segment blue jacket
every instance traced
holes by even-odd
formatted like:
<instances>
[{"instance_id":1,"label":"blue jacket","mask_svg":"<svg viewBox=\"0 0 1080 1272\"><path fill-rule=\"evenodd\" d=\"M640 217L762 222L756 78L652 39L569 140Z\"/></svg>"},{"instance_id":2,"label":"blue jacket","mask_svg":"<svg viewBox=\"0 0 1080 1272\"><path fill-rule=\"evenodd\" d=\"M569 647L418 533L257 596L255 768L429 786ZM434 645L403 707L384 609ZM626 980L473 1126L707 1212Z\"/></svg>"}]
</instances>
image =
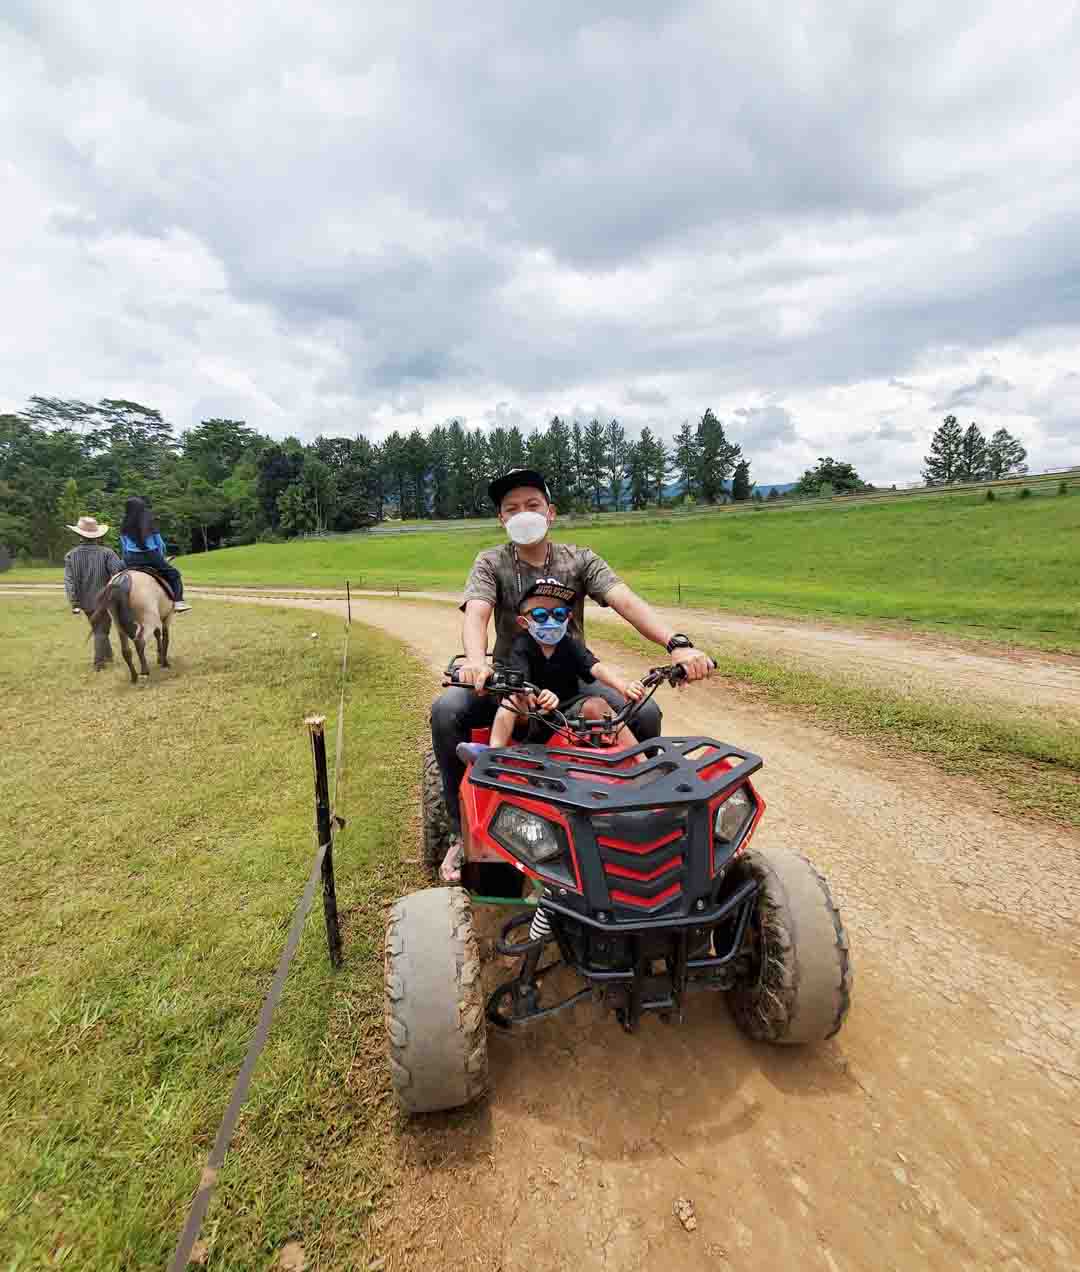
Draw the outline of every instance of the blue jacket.
<instances>
[{"instance_id":1,"label":"blue jacket","mask_svg":"<svg viewBox=\"0 0 1080 1272\"><path fill-rule=\"evenodd\" d=\"M155 552L160 552L163 557L167 554L165 542L159 533L154 533L147 538L145 546L141 546L129 537L121 535L120 540L121 550L124 555L146 551Z\"/></svg>"}]
</instances>

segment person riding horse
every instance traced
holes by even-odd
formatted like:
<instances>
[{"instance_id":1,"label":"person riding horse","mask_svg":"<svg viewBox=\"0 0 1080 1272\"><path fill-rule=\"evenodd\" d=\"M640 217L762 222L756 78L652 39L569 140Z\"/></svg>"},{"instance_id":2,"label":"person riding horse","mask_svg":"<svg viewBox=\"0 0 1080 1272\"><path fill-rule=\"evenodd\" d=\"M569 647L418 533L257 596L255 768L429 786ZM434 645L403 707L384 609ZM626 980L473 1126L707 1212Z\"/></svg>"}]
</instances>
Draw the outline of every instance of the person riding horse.
<instances>
[{"instance_id":1,"label":"person riding horse","mask_svg":"<svg viewBox=\"0 0 1080 1272\"><path fill-rule=\"evenodd\" d=\"M146 566L162 576L172 592L176 613L188 612L192 608L183 601L183 586L182 577L178 569L167 561L165 543L155 524L149 504L142 498L132 497L127 500L124 518L120 528L120 542L125 565L136 568Z\"/></svg>"}]
</instances>

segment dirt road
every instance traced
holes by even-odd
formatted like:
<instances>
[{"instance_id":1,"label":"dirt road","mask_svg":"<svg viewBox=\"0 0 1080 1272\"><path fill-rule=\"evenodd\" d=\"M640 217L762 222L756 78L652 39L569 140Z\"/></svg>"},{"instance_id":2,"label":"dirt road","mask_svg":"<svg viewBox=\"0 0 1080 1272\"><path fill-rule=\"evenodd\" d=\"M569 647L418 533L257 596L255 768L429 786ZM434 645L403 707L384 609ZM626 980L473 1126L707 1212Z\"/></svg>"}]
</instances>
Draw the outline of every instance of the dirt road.
<instances>
[{"instance_id":1,"label":"dirt road","mask_svg":"<svg viewBox=\"0 0 1080 1272\"><path fill-rule=\"evenodd\" d=\"M776 658L905 692L911 692L962 705L977 701L1003 705L1013 715L1053 721L1080 729L1080 657L992 645L892 627L847 627L834 623L747 617L742 615L659 607L659 611L675 628L691 630L698 639L730 652ZM327 589L235 589L234 595L327 595ZM0 595L60 591L57 584L0 585ZM612 611L589 605L589 623L621 622ZM456 603L456 595L440 592L408 593L412 599ZM372 603L387 599L387 594L356 591L353 596L369 598ZM200 596L221 595L221 591L192 588L188 592ZM449 644L456 646L456 632Z\"/></svg>"},{"instance_id":2,"label":"dirt road","mask_svg":"<svg viewBox=\"0 0 1080 1272\"><path fill-rule=\"evenodd\" d=\"M389 1268L683 1272L690 1269L1072 1269L1080 1265L1080 1101L1080 834L989 812L984 792L916 760L899 761L742 698L733 687L711 683L665 699L668 728L707 733L750 747L767 758L759 786L770 806L757 842L803 850L829 877L850 931L855 972L854 1006L841 1036L815 1051L775 1050L746 1043L711 996L692 1000L682 1027L648 1018L633 1038L590 1005L540 1025L519 1039L491 1038L493 1095L480 1109L420 1120L401 1133L403 1186L394 1212L381 1217L377 1245ZM458 644L458 616L450 609L366 598L354 604L354 616L406 639L436 670ZM693 1199L698 1230L685 1232L671 1211L676 1197ZM611 659L629 668L644 665L613 649ZM258 604L337 605L310 599Z\"/></svg>"},{"instance_id":3,"label":"dirt road","mask_svg":"<svg viewBox=\"0 0 1080 1272\"><path fill-rule=\"evenodd\" d=\"M914 692L964 706L978 700L1007 706L1012 714L1047 718L1080 728L1080 659L1072 655L988 644L914 630L908 632L893 627L853 627L832 623L750 617L734 614L656 607L664 619L680 630L689 629L700 639L728 652L777 658L904 692ZM622 622L611 610L589 604L589 623ZM408 598L457 604L457 595L443 592L408 593ZM375 602L387 598L385 593L359 591L353 594Z\"/></svg>"}]
</instances>

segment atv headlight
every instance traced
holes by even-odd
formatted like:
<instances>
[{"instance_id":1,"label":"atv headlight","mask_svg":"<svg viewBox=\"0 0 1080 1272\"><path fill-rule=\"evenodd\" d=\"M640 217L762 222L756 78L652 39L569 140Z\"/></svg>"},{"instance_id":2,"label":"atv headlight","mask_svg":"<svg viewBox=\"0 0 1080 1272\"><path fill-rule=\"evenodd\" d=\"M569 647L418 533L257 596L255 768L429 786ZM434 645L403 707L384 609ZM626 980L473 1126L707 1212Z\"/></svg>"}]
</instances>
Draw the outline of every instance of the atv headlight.
<instances>
[{"instance_id":1,"label":"atv headlight","mask_svg":"<svg viewBox=\"0 0 1080 1272\"><path fill-rule=\"evenodd\" d=\"M563 854L564 846L558 827L541 816L509 804L504 804L491 824L491 833L504 841L534 865L552 861Z\"/></svg>"},{"instance_id":2,"label":"atv headlight","mask_svg":"<svg viewBox=\"0 0 1080 1272\"><path fill-rule=\"evenodd\" d=\"M725 841L730 844L734 844L745 829L754 812L755 806L745 786L740 786L718 807L714 823L714 835L716 839Z\"/></svg>"}]
</instances>

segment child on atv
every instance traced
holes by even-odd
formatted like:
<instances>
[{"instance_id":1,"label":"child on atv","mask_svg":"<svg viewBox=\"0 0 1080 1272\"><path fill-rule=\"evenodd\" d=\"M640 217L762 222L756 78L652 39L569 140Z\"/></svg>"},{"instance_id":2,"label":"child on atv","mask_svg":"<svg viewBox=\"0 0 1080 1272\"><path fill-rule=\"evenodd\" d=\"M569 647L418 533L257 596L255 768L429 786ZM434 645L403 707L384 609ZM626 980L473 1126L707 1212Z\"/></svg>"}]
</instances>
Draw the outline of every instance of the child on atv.
<instances>
[{"instance_id":1,"label":"child on atv","mask_svg":"<svg viewBox=\"0 0 1080 1272\"><path fill-rule=\"evenodd\" d=\"M599 681L632 701L640 701L647 691L639 681L625 681L616 669L601 663L583 643L567 633L576 595L575 590L556 580L539 580L522 598L515 622L521 630L513 642L505 670L519 671L527 682L537 686L541 691L529 699L518 696L499 707L491 728L490 744L493 749L511 744L519 710L529 707L543 712L558 709L565 715L578 715L591 720L611 719L613 711L606 699L582 691L582 686ZM454 842L439 872L445 883L460 880L461 843ZM551 732L534 720L529 722L529 741L544 742ZM633 734L623 725L614 739L618 747L634 744Z\"/></svg>"},{"instance_id":2,"label":"child on atv","mask_svg":"<svg viewBox=\"0 0 1080 1272\"><path fill-rule=\"evenodd\" d=\"M575 590L557 581L541 580L526 592L518 607L517 626L522 629L512 644L508 669L520 672L528 682L538 686L541 692L535 696L534 708L544 712L558 708L563 714L578 714L593 720L608 718L614 713L605 699L582 692L582 686L599 680L632 701L639 701L646 692L638 681L626 682L615 669L601 663L583 643L567 633L576 595ZM501 747L510 744L518 717L515 707L527 704L510 702L500 707L491 728L491 747ZM617 738L617 745L631 745L634 739L624 727ZM547 739L537 735L537 727L534 721L529 740L542 741Z\"/></svg>"}]
</instances>

